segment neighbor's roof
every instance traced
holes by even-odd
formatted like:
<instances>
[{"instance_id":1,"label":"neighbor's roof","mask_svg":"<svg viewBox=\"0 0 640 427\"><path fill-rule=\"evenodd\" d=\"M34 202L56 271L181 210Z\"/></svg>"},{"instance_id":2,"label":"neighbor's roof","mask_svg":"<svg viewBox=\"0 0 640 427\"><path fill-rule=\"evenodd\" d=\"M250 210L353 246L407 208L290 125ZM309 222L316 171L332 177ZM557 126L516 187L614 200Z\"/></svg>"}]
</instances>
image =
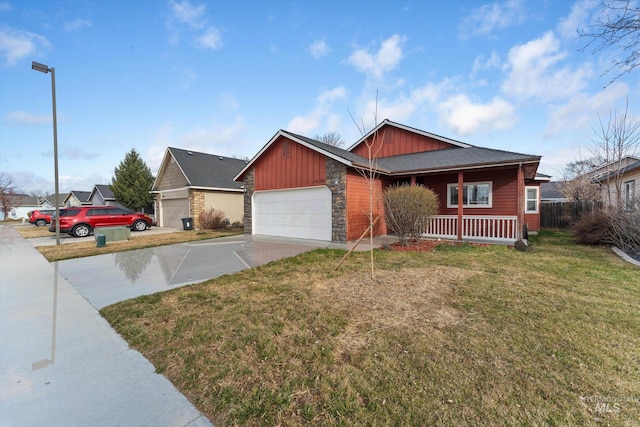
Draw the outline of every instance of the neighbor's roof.
<instances>
[{"instance_id":1,"label":"neighbor's roof","mask_svg":"<svg viewBox=\"0 0 640 427\"><path fill-rule=\"evenodd\" d=\"M78 200L82 202L86 202L90 200L91 192L89 191L77 191L73 190L69 192L74 195Z\"/></svg>"},{"instance_id":2,"label":"neighbor's roof","mask_svg":"<svg viewBox=\"0 0 640 427\"><path fill-rule=\"evenodd\" d=\"M623 168L619 170L613 170L607 174L606 174L592 178L596 182L601 182L616 176L622 176L630 172L640 169L640 159L634 162L627 165ZM635 157L630 157L631 159L635 159Z\"/></svg>"},{"instance_id":3,"label":"neighbor's roof","mask_svg":"<svg viewBox=\"0 0 640 427\"><path fill-rule=\"evenodd\" d=\"M565 199L565 197L562 193L561 188L561 182L547 182L540 185L540 198L544 200Z\"/></svg>"},{"instance_id":4,"label":"neighbor's roof","mask_svg":"<svg viewBox=\"0 0 640 427\"><path fill-rule=\"evenodd\" d=\"M99 192L103 200L115 200L115 197L109 185L104 185L96 184L90 195L89 199L96 191Z\"/></svg>"},{"instance_id":5,"label":"neighbor's roof","mask_svg":"<svg viewBox=\"0 0 640 427\"><path fill-rule=\"evenodd\" d=\"M168 160L167 155L171 155L174 159L191 187L241 190L242 183L234 181L234 176L247 164L244 160L188 150L172 147L167 147L167 153L163 161L163 165Z\"/></svg>"}]
</instances>

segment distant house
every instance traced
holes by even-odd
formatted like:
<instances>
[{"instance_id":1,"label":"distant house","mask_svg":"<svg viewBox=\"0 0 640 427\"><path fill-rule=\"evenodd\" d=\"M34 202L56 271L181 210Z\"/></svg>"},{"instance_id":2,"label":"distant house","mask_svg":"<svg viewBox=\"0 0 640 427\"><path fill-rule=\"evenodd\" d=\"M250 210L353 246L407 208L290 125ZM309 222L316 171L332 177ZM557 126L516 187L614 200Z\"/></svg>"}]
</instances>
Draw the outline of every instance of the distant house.
<instances>
[{"instance_id":1,"label":"distant house","mask_svg":"<svg viewBox=\"0 0 640 427\"><path fill-rule=\"evenodd\" d=\"M122 208L127 209L126 207L117 202L113 193L109 186L110 185L100 185L96 184L90 194L88 200L88 205L101 206L114 206Z\"/></svg>"},{"instance_id":2,"label":"distant house","mask_svg":"<svg viewBox=\"0 0 640 427\"><path fill-rule=\"evenodd\" d=\"M36 209L55 209L55 195L51 195L43 197L32 196L25 194L19 194L19 203L10 211L9 218L19 220L23 218L28 219L28 213ZM0 210L0 220L5 220L4 215ZM63 195L59 195L59 200L63 201Z\"/></svg>"},{"instance_id":3,"label":"distant house","mask_svg":"<svg viewBox=\"0 0 640 427\"><path fill-rule=\"evenodd\" d=\"M621 207L626 208L630 208L640 195L640 158L633 156L627 156L618 161L609 163L598 167L591 173L593 181L600 185L601 198L604 203L610 205L615 205L619 202Z\"/></svg>"},{"instance_id":4,"label":"distant house","mask_svg":"<svg viewBox=\"0 0 640 427\"><path fill-rule=\"evenodd\" d=\"M192 218L195 229L200 227L199 218L200 214L212 208L224 212L230 223L243 221L243 183L234 181L234 177L247 163L243 160L177 148L168 147L163 158L151 191L154 197L156 222L161 227L183 227L182 218Z\"/></svg>"},{"instance_id":5,"label":"distant house","mask_svg":"<svg viewBox=\"0 0 640 427\"><path fill-rule=\"evenodd\" d=\"M90 199L92 192L90 191L80 191L74 190L69 192L63 201L63 205L68 207L75 206L91 205Z\"/></svg>"},{"instance_id":6,"label":"distant house","mask_svg":"<svg viewBox=\"0 0 640 427\"><path fill-rule=\"evenodd\" d=\"M342 242L356 239L368 228L369 186L360 172L368 168L368 143L376 154L375 168L377 176L374 183L375 190L374 215L381 218L373 230L376 235L388 234L381 199L382 190L390 186L400 184L423 185L433 190L439 197L440 212L424 230L423 236L463 240L479 240L513 242L522 237L524 225L531 233L539 230L540 184L549 180L548 176L536 174L541 156L478 147L390 121L386 119L347 150L283 130L278 131L256 155L236 176L236 180L243 180L245 187L245 233L302 238Z\"/></svg>"},{"instance_id":7,"label":"distant house","mask_svg":"<svg viewBox=\"0 0 640 427\"><path fill-rule=\"evenodd\" d=\"M562 183L557 181L553 182L545 182L541 183L540 188L541 198L541 203L547 203L566 202L567 198L563 195L561 187Z\"/></svg>"}]
</instances>

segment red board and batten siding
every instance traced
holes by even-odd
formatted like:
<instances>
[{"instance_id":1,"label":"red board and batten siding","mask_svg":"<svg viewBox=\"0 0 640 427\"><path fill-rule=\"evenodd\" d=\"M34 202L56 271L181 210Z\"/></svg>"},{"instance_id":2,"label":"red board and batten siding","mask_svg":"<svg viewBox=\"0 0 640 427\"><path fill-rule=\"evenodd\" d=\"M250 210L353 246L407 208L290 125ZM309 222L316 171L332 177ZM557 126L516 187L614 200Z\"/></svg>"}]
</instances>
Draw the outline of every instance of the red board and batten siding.
<instances>
[{"instance_id":1,"label":"red board and batten siding","mask_svg":"<svg viewBox=\"0 0 640 427\"><path fill-rule=\"evenodd\" d=\"M279 137L262 155L255 165L255 191L295 188L326 185L326 160L325 156L284 137ZM288 144L288 148L284 146Z\"/></svg>"},{"instance_id":2,"label":"red board and batten siding","mask_svg":"<svg viewBox=\"0 0 640 427\"><path fill-rule=\"evenodd\" d=\"M369 224L368 214L370 206L369 182L357 172L350 170L347 174L346 182L347 200L347 241L357 240L367 228ZM376 205L374 212L374 218L379 215L380 219L374 228L374 235L387 235L387 228L384 219L384 210L382 202L382 183L378 179L375 184L374 197L374 205Z\"/></svg>"},{"instance_id":3,"label":"red board and batten siding","mask_svg":"<svg viewBox=\"0 0 640 427\"><path fill-rule=\"evenodd\" d=\"M464 172L464 183L481 182L492 181L492 208L464 208L464 215L484 215L513 216L517 215L517 168L512 169L477 172ZM457 183L457 173L444 175L430 176L425 176L425 185L431 189L439 195L440 208L439 215L457 215L457 207L453 208L447 208L447 184L452 184Z\"/></svg>"},{"instance_id":4,"label":"red board and batten siding","mask_svg":"<svg viewBox=\"0 0 640 427\"><path fill-rule=\"evenodd\" d=\"M390 126L383 126L374 137L376 138L375 145L382 144L381 148L377 153L376 157L378 158L429 151L451 148L455 147L448 143L425 136L410 132ZM352 150L352 152L368 159L368 150L365 143L363 142ZM375 154L376 148L372 148L372 154ZM368 139L373 139L373 136Z\"/></svg>"}]
</instances>

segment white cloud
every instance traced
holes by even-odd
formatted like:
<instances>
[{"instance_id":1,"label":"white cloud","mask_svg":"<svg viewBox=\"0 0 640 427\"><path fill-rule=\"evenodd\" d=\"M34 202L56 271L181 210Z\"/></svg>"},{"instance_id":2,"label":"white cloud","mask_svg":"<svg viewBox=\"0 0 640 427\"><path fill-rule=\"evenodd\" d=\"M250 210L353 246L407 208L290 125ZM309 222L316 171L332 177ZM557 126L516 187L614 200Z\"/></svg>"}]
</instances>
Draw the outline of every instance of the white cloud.
<instances>
[{"instance_id":1,"label":"white cloud","mask_svg":"<svg viewBox=\"0 0 640 427\"><path fill-rule=\"evenodd\" d=\"M187 0L183 0L182 2L171 1L170 4L171 18L179 23L187 25L194 29L201 29L204 25L203 16L205 12L205 5L200 5L196 7L192 6Z\"/></svg>"},{"instance_id":2,"label":"white cloud","mask_svg":"<svg viewBox=\"0 0 640 427\"><path fill-rule=\"evenodd\" d=\"M385 72L393 70L398 64L403 57L402 44L406 41L406 37L400 36L396 34L381 43L380 49L376 53L371 53L364 49L358 49L350 55L347 61L357 69L357 70L373 76L377 78L381 78Z\"/></svg>"},{"instance_id":3,"label":"white cloud","mask_svg":"<svg viewBox=\"0 0 640 427\"><path fill-rule=\"evenodd\" d=\"M1 2L0 3L0 12L7 12L12 10L12 7L10 3L8 2L3 2L5 1Z\"/></svg>"},{"instance_id":4,"label":"white cloud","mask_svg":"<svg viewBox=\"0 0 640 427\"><path fill-rule=\"evenodd\" d=\"M325 118L327 119L327 123L335 124L335 118L330 113L330 109L333 102L346 97L346 89L343 87L338 87L321 93L317 98L316 105L310 113L305 116L298 116L292 119L286 128L292 132L307 135L311 134L313 130L317 129Z\"/></svg>"},{"instance_id":5,"label":"white cloud","mask_svg":"<svg viewBox=\"0 0 640 427\"><path fill-rule=\"evenodd\" d=\"M523 23L527 15L524 10L524 4L522 0L509 0L503 3L496 2L484 5L474 9L465 17L463 18L459 28L462 37L468 37L476 35L489 35L495 30L500 30L505 28Z\"/></svg>"},{"instance_id":6,"label":"white cloud","mask_svg":"<svg viewBox=\"0 0 640 427\"><path fill-rule=\"evenodd\" d=\"M160 126L153 137L152 145L147 151L148 165L154 174L157 172L167 147L171 146L206 153L227 156L235 156L244 143L245 126L243 117L239 116L231 123L214 123L208 126L199 126L175 136L174 124L167 122Z\"/></svg>"},{"instance_id":7,"label":"white cloud","mask_svg":"<svg viewBox=\"0 0 640 427\"><path fill-rule=\"evenodd\" d=\"M316 41L312 43L309 47L309 50L311 54L314 58L318 59L324 56L333 50L328 46L324 40L319 40L321 41Z\"/></svg>"},{"instance_id":8,"label":"white cloud","mask_svg":"<svg viewBox=\"0 0 640 427\"><path fill-rule=\"evenodd\" d=\"M569 39L574 39L578 37L577 31L586 27L593 8L600 4L599 0L579 0L572 6L570 14L565 18L561 19L557 27L559 34L563 37Z\"/></svg>"},{"instance_id":9,"label":"white cloud","mask_svg":"<svg viewBox=\"0 0 640 427\"><path fill-rule=\"evenodd\" d=\"M24 58L34 56L42 49L50 47L49 43L45 37L27 31L17 30L8 27L0 28L0 55L5 57L5 65L12 66Z\"/></svg>"},{"instance_id":10,"label":"white cloud","mask_svg":"<svg viewBox=\"0 0 640 427\"><path fill-rule=\"evenodd\" d=\"M481 71L493 69L499 69L501 65L501 60L499 55L494 50L487 59L484 55L480 55L475 58L471 73L472 77Z\"/></svg>"},{"instance_id":11,"label":"white cloud","mask_svg":"<svg viewBox=\"0 0 640 427\"><path fill-rule=\"evenodd\" d=\"M215 50L221 48L223 45L221 34L219 30L213 27L209 27L206 31L195 38L194 41L195 46L204 49L208 49Z\"/></svg>"},{"instance_id":12,"label":"white cloud","mask_svg":"<svg viewBox=\"0 0 640 427\"><path fill-rule=\"evenodd\" d=\"M77 19L72 21L71 21L64 24L64 30L67 31L73 31L80 30L84 28L88 28L92 27L92 22L88 20L81 19Z\"/></svg>"},{"instance_id":13,"label":"white cloud","mask_svg":"<svg viewBox=\"0 0 640 427\"><path fill-rule=\"evenodd\" d=\"M567 67L557 69L559 65L566 57L566 53L561 51L559 42L551 32L547 32L541 37L524 44L511 48L508 55L508 62L505 68L510 70L510 74L502 86L502 90L508 96L526 99L533 98L544 100L565 99L582 90L586 85L586 79L592 75L591 66L587 63L573 71Z\"/></svg>"},{"instance_id":14,"label":"white cloud","mask_svg":"<svg viewBox=\"0 0 640 427\"><path fill-rule=\"evenodd\" d=\"M511 104L503 99L495 98L488 103L484 104L472 102L467 95L462 94L451 97L440 104L439 115L442 122L453 131L461 135L467 135L479 131L489 131L509 129L515 124L516 120L515 107Z\"/></svg>"},{"instance_id":15,"label":"white cloud","mask_svg":"<svg viewBox=\"0 0 640 427\"><path fill-rule=\"evenodd\" d=\"M34 114L22 111L15 111L7 114L4 119L4 123L10 125L36 125L51 124L52 120L52 115L42 115Z\"/></svg>"},{"instance_id":16,"label":"white cloud","mask_svg":"<svg viewBox=\"0 0 640 427\"><path fill-rule=\"evenodd\" d=\"M551 109L551 116L545 131L545 137L549 137L562 134L568 131L578 131L586 129L591 133L592 126L598 115L604 118L608 117L611 108L627 97L629 92L629 88L626 83L616 82L605 89L593 95L589 95L585 93L579 93L574 96L565 104Z\"/></svg>"}]
</instances>

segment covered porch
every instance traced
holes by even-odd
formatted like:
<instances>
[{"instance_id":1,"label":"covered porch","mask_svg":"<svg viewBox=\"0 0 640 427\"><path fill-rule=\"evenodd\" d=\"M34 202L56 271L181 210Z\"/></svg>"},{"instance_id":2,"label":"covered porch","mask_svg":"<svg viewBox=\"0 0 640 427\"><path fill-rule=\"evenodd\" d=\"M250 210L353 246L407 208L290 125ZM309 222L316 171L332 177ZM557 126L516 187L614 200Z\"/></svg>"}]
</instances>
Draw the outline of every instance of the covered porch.
<instances>
[{"instance_id":1,"label":"covered porch","mask_svg":"<svg viewBox=\"0 0 640 427\"><path fill-rule=\"evenodd\" d=\"M437 215L432 217L430 222L425 225L422 236L426 238L438 238L454 240L494 243L509 244L514 244L519 237L518 216L462 215L461 227L458 215Z\"/></svg>"}]
</instances>

